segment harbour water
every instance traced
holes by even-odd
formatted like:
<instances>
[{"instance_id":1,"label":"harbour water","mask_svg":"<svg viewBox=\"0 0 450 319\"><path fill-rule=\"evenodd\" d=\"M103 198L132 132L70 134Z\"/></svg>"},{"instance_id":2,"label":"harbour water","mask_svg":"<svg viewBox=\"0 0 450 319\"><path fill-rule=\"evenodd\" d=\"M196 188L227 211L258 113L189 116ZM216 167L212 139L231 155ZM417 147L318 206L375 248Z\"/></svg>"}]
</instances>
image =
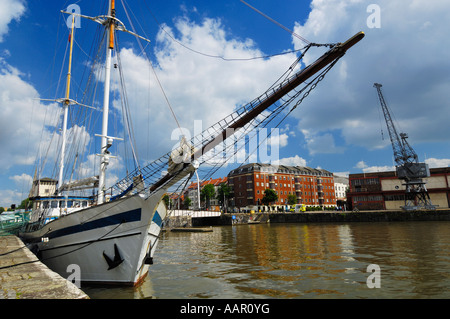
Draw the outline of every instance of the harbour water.
<instances>
[{"instance_id":1,"label":"harbour water","mask_svg":"<svg viewBox=\"0 0 450 319\"><path fill-rule=\"evenodd\" d=\"M214 232L196 233L182 233L166 232L162 237L148 276L140 286L135 288L81 287L93 299L121 298L132 299L152 298L169 299L225 298L230 299L264 298L289 299L305 298L314 299L346 298L359 299L395 298L410 299L416 298L425 299L450 298L450 222L423 221L419 222L338 223L292 224L263 224L214 227Z\"/></svg>"}]
</instances>

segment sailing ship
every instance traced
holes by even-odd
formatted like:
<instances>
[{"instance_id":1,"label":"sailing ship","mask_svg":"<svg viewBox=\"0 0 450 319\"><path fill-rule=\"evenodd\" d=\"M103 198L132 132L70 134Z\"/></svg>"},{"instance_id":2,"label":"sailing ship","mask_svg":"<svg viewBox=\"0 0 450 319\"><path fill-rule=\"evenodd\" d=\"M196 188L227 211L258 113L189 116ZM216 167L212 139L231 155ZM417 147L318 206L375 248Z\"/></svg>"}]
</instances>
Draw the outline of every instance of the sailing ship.
<instances>
[{"instance_id":1,"label":"sailing ship","mask_svg":"<svg viewBox=\"0 0 450 319\"><path fill-rule=\"evenodd\" d=\"M101 138L99 175L74 182L63 183L64 154L67 122L67 110L71 104L77 104L69 98L70 78L70 57L65 98L60 99L64 112L61 155L58 180L41 178L34 181L31 196L34 201L31 219L26 228L20 235L23 240L49 268L63 276L67 276L68 266L74 264L80 266L81 283L107 283L135 285L145 277L153 260L163 223L169 212L162 198L173 187L184 188L199 166L211 160L214 149L229 139L237 139L257 128L265 127L286 110L292 112L346 52L365 36L361 31L343 43L329 44L329 49L313 63L303 68L297 67L305 53L316 44L310 43L291 68L265 92L254 100L238 108L229 115L190 140L182 139L177 147L145 166L137 168L107 190L105 181L108 162L111 155L109 149L116 138L108 135L108 116L109 110L111 55L114 47L115 31L125 31L141 39L146 39L126 29L121 21L116 18L115 0L109 0L108 13L104 15L90 19L101 23L107 30L108 43L106 53L102 127ZM71 195L75 190L90 188L98 190L91 196ZM73 42L73 22L76 14L72 12L71 55ZM235 143L228 143L226 147L232 148L231 155L236 153ZM212 167L209 172L214 172L218 168ZM106 199L106 193L113 195Z\"/></svg>"}]
</instances>

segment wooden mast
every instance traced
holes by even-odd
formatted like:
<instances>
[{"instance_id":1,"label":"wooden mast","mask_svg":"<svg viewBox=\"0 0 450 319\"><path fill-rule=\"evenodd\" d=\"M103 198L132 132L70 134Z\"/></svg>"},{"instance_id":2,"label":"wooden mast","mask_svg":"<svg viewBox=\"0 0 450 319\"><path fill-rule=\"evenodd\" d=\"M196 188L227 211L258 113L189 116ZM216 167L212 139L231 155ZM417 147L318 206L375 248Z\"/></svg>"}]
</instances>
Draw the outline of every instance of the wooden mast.
<instances>
[{"instance_id":1,"label":"wooden mast","mask_svg":"<svg viewBox=\"0 0 450 319\"><path fill-rule=\"evenodd\" d=\"M71 32L69 37L70 45L70 49L68 71L67 78L65 99L63 101L63 107L64 111L62 131L62 140L61 153L59 175L58 181L59 185L58 189L58 195L62 195L60 190L63 183L63 176L65 156L66 140L67 125L68 117L68 110L70 103L70 95L71 73L72 59L74 36L74 25L75 17L73 14L72 19Z\"/></svg>"},{"instance_id":2,"label":"wooden mast","mask_svg":"<svg viewBox=\"0 0 450 319\"><path fill-rule=\"evenodd\" d=\"M111 60L112 52L114 48L114 39L115 23L114 19L115 15L115 0L110 0L108 14L109 14L108 23L108 38L106 51L105 70L104 96L103 103L102 131L101 138L101 151L100 156L101 160L100 166L98 195L97 204L103 204L105 197L105 188L106 170L109 163L108 142L108 129L110 88Z\"/></svg>"}]
</instances>

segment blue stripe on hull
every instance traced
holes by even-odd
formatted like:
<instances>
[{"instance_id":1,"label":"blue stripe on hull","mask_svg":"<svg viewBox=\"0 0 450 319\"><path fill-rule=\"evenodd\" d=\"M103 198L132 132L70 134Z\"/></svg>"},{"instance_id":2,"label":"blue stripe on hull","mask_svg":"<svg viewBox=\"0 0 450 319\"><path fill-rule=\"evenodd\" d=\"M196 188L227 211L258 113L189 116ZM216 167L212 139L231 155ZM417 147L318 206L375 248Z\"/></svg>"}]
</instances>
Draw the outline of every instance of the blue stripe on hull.
<instances>
[{"instance_id":1,"label":"blue stripe on hull","mask_svg":"<svg viewBox=\"0 0 450 319\"><path fill-rule=\"evenodd\" d=\"M64 236L71 235L77 233L91 230L108 226L116 225L122 223L135 222L141 220L141 208L133 210L127 212L121 213L111 216L106 217L96 220L82 224L71 226L53 231L49 233L46 237L50 239Z\"/></svg>"},{"instance_id":2,"label":"blue stripe on hull","mask_svg":"<svg viewBox=\"0 0 450 319\"><path fill-rule=\"evenodd\" d=\"M159 211L155 211L154 217L153 217L152 221L156 223L160 228L162 224L162 219L158 212Z\"/></svg>"}]
</instances>

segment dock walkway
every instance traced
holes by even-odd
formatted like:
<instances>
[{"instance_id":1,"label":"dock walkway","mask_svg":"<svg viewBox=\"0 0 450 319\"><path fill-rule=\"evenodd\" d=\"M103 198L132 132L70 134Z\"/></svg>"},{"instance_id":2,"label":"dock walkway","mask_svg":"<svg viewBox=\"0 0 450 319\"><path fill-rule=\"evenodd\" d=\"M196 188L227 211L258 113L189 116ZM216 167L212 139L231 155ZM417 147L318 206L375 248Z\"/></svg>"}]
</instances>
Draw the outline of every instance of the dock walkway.
<instances>
[{"instance_id":1,"label":"dock walkway","mask_svg":"<svg viewBox=\"0 0 450 319\"><path fill-rule=\"evenodd\" d=\"M0 236L0 299L89 299L89 297L74 284L52 271L46 266L38 260L36 256L30 251L18 237L11 235L7 236Z\"/></svg>"}]
</instances>

